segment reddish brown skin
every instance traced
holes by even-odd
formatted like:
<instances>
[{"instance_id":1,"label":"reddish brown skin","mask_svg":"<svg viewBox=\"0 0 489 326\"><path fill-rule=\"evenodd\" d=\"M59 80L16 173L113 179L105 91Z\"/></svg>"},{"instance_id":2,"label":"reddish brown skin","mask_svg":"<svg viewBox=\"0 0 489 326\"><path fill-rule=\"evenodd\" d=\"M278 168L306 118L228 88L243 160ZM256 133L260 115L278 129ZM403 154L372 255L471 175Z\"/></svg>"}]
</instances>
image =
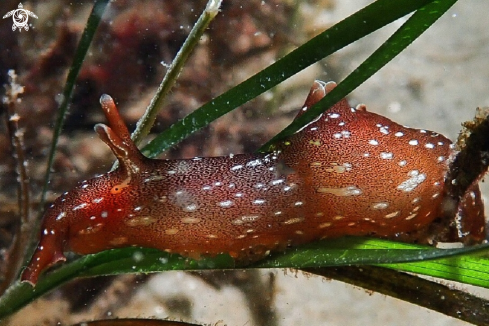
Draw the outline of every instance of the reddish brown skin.
<instances>
[{"instance_id":1,"label":"reddish brown skin","mask_svg":"<svg viewBox=\"0 0 489 326\"><path fill-rule=\"evenodd\" d=\"M130 139L129 133L110 97L105 94L100 100L111 127L99 123L95 128L101 139L109 145L119 161L119 167L114 171L82 183L57 199L44 215L39 245L30 263L22 274L21 280L35 285L40 273L56 262L65 260L63 252L68 250L81 254L94 253L113 248L132 246L150 247L191 257L228 253L242 263L262 258L271 251L324 238L348 235L374 235L394 238L400 234L418 230L430 225L435 218L442 216L444 180L452 150L450 140L436 133L404 127L384 117L365 111L365 105L352 109L346 100L340 101L317 119L289 138L276 144L274 153L264 154L247 154L180 160L155 160L144 157ZM467 234L483 234L483 209L478 188L473 186L471 194L465 197L459 210L470 223ZM334 87L334 83L315 82L300 114L318 101Z\"/></svg>"}]
</instances>

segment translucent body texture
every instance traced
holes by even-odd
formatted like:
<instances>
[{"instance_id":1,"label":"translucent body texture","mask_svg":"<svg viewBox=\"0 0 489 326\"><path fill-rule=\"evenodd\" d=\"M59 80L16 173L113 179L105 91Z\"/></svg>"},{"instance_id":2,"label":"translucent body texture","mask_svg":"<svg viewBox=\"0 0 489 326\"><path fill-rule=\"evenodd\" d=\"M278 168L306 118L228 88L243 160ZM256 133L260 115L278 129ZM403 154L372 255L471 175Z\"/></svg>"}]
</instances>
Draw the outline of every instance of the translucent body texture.
<instances>
[{"instance_id":1,"label":"translucent body texture","mask_svg":"<svg viewBox=\"0 0 489 326\"><path fill-rule=\"evenodd\" d=\"M64 259L63 251L70 250L80 254L94 253L111 248L133 246L151 247L192 257L228 253L243 263L260 259L271 251L324 238L348 235L373 235L391 237L425 228L436 218L443 215L444 181L452 151L450 140L434 132L407 128L379 115L365 111L365 106L351 108L346 100L342 100L301 130L286 140L275 144L275 151L267 154L248 154L178 160L156 160L145 158L133 144L111 98L105 94L100 100L111 127L99 123L95 128L102 140L109 145L119 161L119 168L98 178L81 182L77 187L58 198L45 214L38 248L22 276L22 280L35 284L40 273L49 266ZM483 210L478 187L474 186L459 207L460 217L469 222L462 235L482 239L484 232ZM334 83L315 82L300 114L318 101L334 87Z\"/></svg>"}]
</instances>

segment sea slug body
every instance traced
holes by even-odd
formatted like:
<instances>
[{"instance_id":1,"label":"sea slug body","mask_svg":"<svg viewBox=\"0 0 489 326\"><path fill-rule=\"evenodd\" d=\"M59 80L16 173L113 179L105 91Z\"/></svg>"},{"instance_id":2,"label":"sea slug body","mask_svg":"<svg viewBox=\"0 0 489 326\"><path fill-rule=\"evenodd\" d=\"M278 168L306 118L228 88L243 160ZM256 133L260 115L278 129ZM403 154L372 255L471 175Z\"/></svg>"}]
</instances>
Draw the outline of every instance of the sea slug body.
<instances>
[{"instance_id":1,"label":"sea slug body","mask_svg":"<svg viewBox=\"0 0 489 326\"><path fill-rule=\"evenodd\" d=\"M111 149L119 161L118 169L93 179L81 182L77 187L59 197L45 213L38 247L21 277L22 281L36 284L40 273L53 264L65 260L64 250L83 254L94 253L113 248L132 246L150 247L195 258L204 255L227 253L243 263L258 260L272 251L325 238L349 235L370 235L391 237L425 228L444 212L444 182L452 150L450 140L434 132L404 127L382 116L367 111L363 104L353 108L343 99L298 132L286 139L275 144L273 153L245 154L197 159L159 160L145 158L133 143L112 99L104 94L100 100L109 124L96 124L95 129L99 136ZM471 221L473 236L478 237L484 232L484 217L479 190L475 185L461 203L460 216ZM315 81L300 115L331 91L337 84Z\"/></svg>"}]
</instances>

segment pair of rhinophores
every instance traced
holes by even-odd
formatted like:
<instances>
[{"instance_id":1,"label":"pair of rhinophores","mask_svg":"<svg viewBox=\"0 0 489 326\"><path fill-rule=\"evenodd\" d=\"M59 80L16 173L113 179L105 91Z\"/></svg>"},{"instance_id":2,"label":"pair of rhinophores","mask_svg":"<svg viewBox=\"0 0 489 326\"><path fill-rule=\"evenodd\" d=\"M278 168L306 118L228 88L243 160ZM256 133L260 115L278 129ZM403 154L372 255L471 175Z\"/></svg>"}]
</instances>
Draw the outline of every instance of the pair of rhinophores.
<instances>
[{"instance_id":1,"label":"pair of rhinophores","mask_svg":"<svg viewBox=\"0 0 489 326\"><path fill-rule=\"evenodd\" d=\"M144 157L131 140L130 135L110 96L102 95L100 102L110 125L97 124L94 129L117 157L120 166L115 170L93 179L83 181L73 189L59 197L44 215L39 244L21 279L35 285L39 274L53 264L65 260L64 251L87 254L120 247L137 246L150 247L194 258L204 255L229 254L241 263L255 261L274 251L324 238L352 235L368 235L417 241L435 219L444 216L444 183L450 158L454 152L451 140L431 131L408 128L367 110L363 104L353 109L344 98L297 133L275 144L274 152L174 160L157 160ZM460 240L481 241L485 235L483 206L478 186L474 183L458 206ZM337 84L315 81L299 115L323 98Z\"/></svg>"}]
</instances>

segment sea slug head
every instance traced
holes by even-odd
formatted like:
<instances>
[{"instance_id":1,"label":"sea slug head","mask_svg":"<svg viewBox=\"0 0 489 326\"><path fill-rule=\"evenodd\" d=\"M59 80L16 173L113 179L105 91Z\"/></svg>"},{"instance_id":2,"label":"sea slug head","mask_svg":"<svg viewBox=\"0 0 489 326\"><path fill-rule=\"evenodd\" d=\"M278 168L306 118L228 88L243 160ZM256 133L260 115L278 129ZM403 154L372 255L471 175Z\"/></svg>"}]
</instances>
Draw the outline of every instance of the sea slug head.
<instances>
[{"instance_id":1,"label":"sea slug head","mask_svg":"<svg viewBox=\"0 0 489 326\"><path fill-rule=\"evenodd\" d=\"M44 215L40 235L40 241L29 264L22 273L21 281L35 285L41 272L60 261L66 261L63 250L71 250L83 254L107 249L110 245L104 232L109 233L114 229L119 217L127 213L126 211L131 205L134 187L138 184L138 176L145 167L144 163L145 159L131 140L129 133L117 110L111 96L103 95L100 101L110 125L96 124L95 129L99 136L111 149L119 161L119 166L116 170L92 179L81 182L72 190L57 198Z\"/></svg>"}]
</instances>

